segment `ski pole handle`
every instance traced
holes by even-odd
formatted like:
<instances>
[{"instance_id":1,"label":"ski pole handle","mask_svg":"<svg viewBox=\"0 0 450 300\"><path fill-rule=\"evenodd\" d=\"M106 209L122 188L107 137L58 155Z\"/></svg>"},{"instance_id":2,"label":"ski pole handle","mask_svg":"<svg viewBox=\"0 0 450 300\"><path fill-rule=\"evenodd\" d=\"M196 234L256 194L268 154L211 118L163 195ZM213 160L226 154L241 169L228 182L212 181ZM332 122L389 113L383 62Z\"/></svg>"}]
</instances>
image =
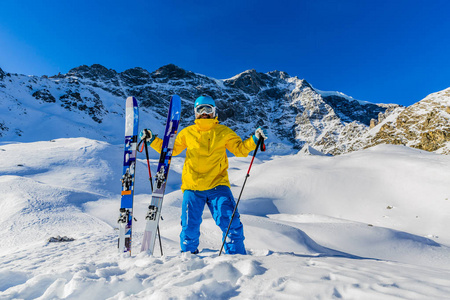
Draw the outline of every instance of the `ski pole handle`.
<instances>
[{"instance_id":1,"label":"ski pole handle","mask_svg":"<svg viewBox=\"0 0 450 300\"><path fill-rule=\"evenodd\" d=\"M257 143L257 145L254 151L252 158L247 174L247 176L249 176L250 170L253 164L254 159L258 150L258 148L261 148L261 151L265 151L264 138L260 137Z\"/></svg>"},{"instance_id":2,"label":"ski pole handle","mask_svg":"<svg viewBox=\"0 0 450 300\"><path fill-rule=\"evenodd\" d=\"M264 141L264 140L261 136L260 140L262 140L261 144L260 145L260 149L262 152L266 151L266 147Z\"/></svg>"}]
</instances>

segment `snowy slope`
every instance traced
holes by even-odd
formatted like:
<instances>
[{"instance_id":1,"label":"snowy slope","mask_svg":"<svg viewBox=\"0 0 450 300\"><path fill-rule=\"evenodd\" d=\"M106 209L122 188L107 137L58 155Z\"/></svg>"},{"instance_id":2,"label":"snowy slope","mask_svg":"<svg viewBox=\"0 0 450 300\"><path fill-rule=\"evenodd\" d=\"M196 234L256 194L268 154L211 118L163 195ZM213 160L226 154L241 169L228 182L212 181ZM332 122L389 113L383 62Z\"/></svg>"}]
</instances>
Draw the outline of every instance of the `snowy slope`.
<instances>
[{"instance_id":1,"label":"snowy slope","mask_svg":"<svg viewBox=\"0 0 450 300\"><path fill-rule=\"evenodd\" d=\"M218 256L221 234L206 210L202 226L201 253L197 256L180 254L178 237L182 194L180 190L183 157L174 158L162 214L165 220L161 222L164 250L164 257L151 257L138 253L144 225L145 207L151 197L145 162L140 154L137 168L135 241L131 258L117 254L117 239L116 222L118 215L122 152L124 147L84 138L70 138L51 141L0 144L0 299L199 299L334 299L450 299L450 235L446 229L450 227L450 157L399 146L377 146L367 150L334 157L302 154L276 157L261 153L256 160L241 201L240 208L246 236L247 256ZM231 158L229 171L234 195L238 195L251 158ZM74 238L72 242L48 243L46 239L59 235ZM153 151L151 164L156 167L157 157Z\"/></svg>"},{"instance_id":2,"label":"snowy slope","mask_svg":"<svg viewBox=\"0 0 450 300\"><path fill-rule=\"evenodd\" d=\"M74 83L74 78L62 79L50 79L41 77L18 75L8 77L8 82L2 88L0 84L0 124L7 129L0 133L0 137L7 141L17 141L24 142L50 140L55 138L80 137L88 137L99 140L106 140L115 143L121 142L118 132L122 132L125 107L125 99L104 90L98 84L93 87L81 88L79 83ZM155 123L155 118L153 113L141 110L142 118Z\"/></svg>"}]
</instances>

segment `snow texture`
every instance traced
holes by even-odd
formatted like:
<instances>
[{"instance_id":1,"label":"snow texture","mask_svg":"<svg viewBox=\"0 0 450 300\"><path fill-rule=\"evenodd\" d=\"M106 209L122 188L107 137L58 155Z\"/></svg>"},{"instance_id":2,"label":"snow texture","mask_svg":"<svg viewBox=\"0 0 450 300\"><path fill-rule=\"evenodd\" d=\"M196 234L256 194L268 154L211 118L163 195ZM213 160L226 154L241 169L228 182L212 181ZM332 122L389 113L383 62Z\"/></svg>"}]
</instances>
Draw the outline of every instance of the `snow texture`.
<instances>
[{"instance_id":1,"label":"snow texture","mask_svg":"<svg viewBox=\"0 0 450 300\"><path fill-rule=\"evenodd\" d=\"M281 156L258 153L239 206L246 237L247 255L218 255L222 235L206 209L201 231L200 254L194 255L179 252L180 219L182 195L180 189L183 157L173 158L162 214L165 220L160 221L164 253L162 257L138 253L145 224L144 215L151 196L146 165L143 155L138 156L135 207L136 219L132 257L117 253L117 221L120 203L120 182L123 146L85 138L69 138L25 143L0 143L0 299L349 299L450 299L450 157L400 146L384 145L335 157L319 155L318 151ZM231 157L229 173L235 198L239 193L251 158ZM70 241L49 242L50 237L69 237ZM158 160L156 153L151 153L153 172Z\"/></svg>"}]
</instances>

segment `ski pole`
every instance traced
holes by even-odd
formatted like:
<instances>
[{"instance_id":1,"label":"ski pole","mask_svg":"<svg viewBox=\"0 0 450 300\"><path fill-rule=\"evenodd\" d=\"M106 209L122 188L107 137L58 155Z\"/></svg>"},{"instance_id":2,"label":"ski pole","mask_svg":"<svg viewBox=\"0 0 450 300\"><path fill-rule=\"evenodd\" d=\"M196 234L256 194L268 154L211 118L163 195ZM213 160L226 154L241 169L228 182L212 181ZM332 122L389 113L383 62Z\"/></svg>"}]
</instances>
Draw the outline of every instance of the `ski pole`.
<instances>
[{"instance_id":1,"label":"ski pole","mask_svg":"<svg viewBox=\"0 0 450 300\"><path fill-rule=\"evenodd\" d=\"M265 151L264 138L260 137L257 144L255 151L254 151L252 159L247 173L237 202L234 208L228 227L225 235L223 239L222 245L220 250L219 255L220 256L223 250L225 242L227 237L234 217L243 192L246 183L248 178L250 175L250 171L257 152L259 147L261 147L261 151Z\"/></svg>"},{"instance_id":2,"label":"ski pole","mask_svg":"<svg viewBox=\"0 0 450 300\"><path fill-rule=\"evenodd\" d=\"M148 148L147 143L143 140L141 140L145 142L143 142L147 161L148 170L149 174L149 178L152 192L153 192L153 185L151 172L149 159ZM161 256L163 256L163 251L161 237L159 225L159 223L157 227L157 232L160 246ZM141 150L140 152L142 152L142 147Z\"/></svg>"},{"instance_id":3,"label":"ski pole","mask_svg":"<svg viewBox=\"0 0 450 300\"><path fill-rule=\"evenodd\" d=\"M153 185L151 171L150 164L149 160L148 147L146 142L144 142L145 154L146 154L148 170L149 174L149 180L151 185L151 189L153 192Z\"/></svg>"}]
</instances>

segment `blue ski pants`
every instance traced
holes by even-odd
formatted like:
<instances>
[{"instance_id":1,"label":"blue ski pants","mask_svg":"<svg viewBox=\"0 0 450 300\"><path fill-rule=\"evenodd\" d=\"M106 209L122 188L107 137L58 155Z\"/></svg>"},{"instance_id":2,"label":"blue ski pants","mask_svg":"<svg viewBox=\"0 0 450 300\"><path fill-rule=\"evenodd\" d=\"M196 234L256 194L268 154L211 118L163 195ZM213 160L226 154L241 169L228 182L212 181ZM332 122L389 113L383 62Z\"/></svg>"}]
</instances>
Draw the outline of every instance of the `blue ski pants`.
<instances>
[{"instance_id":1,"label":"blue ski pants","mask_svg":"<svg viewBox=\"0 0 450 300\"><path fill-rule=\"evenodd\" d=\"M229 186L218 186L210 190L202 191L185 190L183 196L181 220L182 230L180 236L181 252L194 252L198 249L200 234L200 226L202 222L202 215L206 203L216 223L220 227L223 233L222 238L222 242L228 227L232 213L236 204ZM240 215L236 210L224 247L225 254L246 254L244 243L243 225L240 220Z\"/></svg>"}]
</instances>

